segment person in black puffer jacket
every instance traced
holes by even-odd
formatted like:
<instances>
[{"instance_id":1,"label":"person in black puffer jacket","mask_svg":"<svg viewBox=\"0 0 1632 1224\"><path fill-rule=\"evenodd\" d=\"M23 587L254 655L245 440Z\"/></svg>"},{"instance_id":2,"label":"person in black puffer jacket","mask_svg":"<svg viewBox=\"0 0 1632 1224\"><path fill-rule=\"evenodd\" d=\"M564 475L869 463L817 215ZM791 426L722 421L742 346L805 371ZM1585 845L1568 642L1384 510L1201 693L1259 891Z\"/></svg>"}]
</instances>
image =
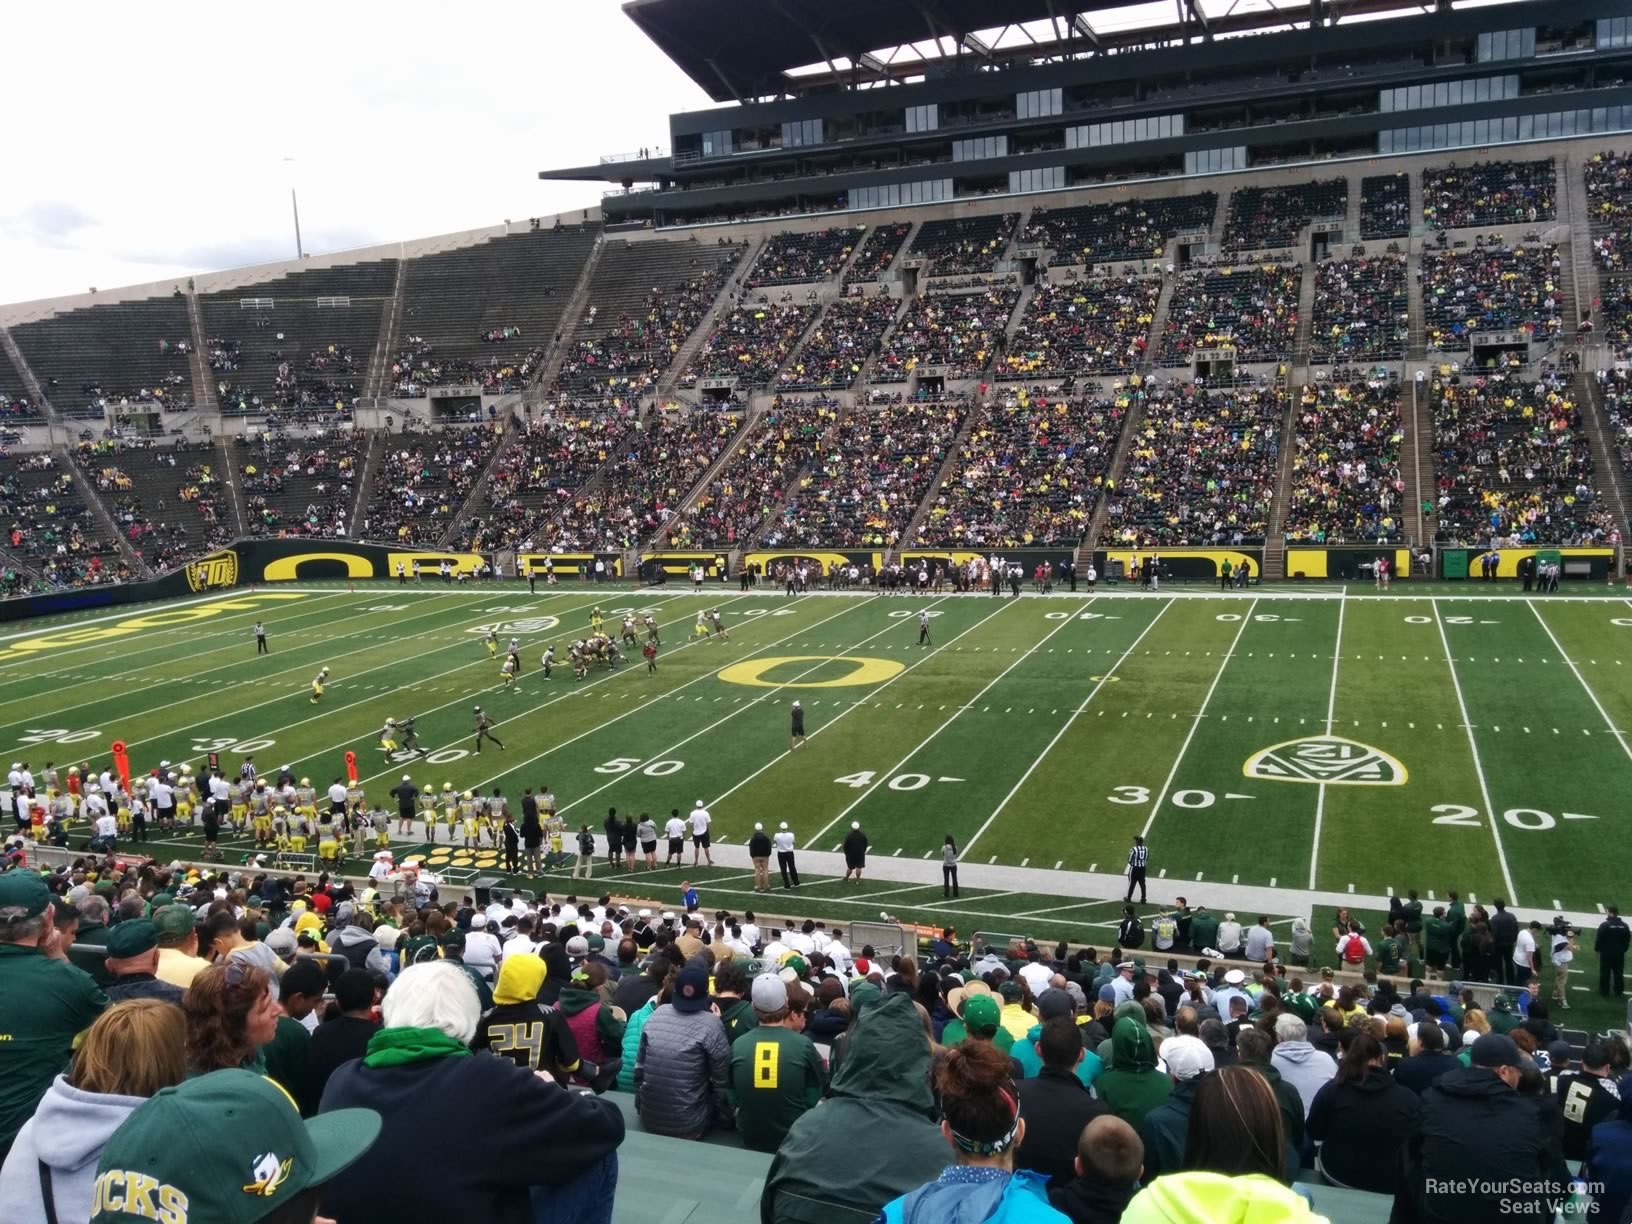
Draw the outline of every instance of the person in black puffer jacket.
<instances>
[{"instance_id":1,"label":"person in black puffer jacket","mask_svg":"<svg viewBox=\"0 0 1632 1224\"><path fill-rule=\"evenodd\" d=\"M1373 1033L1362 1032L1352 1040L1340 1063L1337 1076L1317 1091L1307 1121L1308 1134L1322 1145L1316 1161L1324 1176L1340 1185L1376 1193L1394 1194L1399 1188L1399 1149L1422 1108L1417 1094L1395 1083L1386 1066L1386 1052Z\"/></svg>"}]
</instances>

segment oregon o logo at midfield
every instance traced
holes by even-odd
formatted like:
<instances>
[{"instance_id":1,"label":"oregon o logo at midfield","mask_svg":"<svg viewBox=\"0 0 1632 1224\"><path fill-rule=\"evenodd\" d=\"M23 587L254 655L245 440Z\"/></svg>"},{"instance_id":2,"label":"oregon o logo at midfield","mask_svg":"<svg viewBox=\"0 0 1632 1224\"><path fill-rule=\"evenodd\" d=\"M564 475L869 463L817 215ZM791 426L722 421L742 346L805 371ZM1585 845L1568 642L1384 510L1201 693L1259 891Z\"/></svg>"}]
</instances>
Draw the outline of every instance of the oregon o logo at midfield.
<instances>
[{"instance_id":1,"label":"oregon o logo at midfield","mask_svg":"<svg viewBox=\"0 0 1632 1224\"><path fill-rule=\"evenodd\" d=\"M1332 736L1313 736L1287 741L1262 749L1249 758L1243 768L1244 775L1256 779L1320 784L1385 786L1404 785L1408 780L1408 770L1398 759L1381 750L1350 739Z\"/></svg>"},{"instance_id":2,"label":"oregon o logo at midfield","mask_svg":"<svg viewBox=\"0 0 1632 1224\"><path fill-rule=\"evenodd\" d=\"M719 672L717 677L728 682L752 686L820 688L881 684L903 670L905 665L896 661L870 657L813 655L798 656L776 656L752 659L730 665ZM830 663L853 663L853 670L844 675L829 679L803 679L787 680L765 679L764 673L786 665L805 664L812 672L817 664Z\"/></svg>"}]
</instances>

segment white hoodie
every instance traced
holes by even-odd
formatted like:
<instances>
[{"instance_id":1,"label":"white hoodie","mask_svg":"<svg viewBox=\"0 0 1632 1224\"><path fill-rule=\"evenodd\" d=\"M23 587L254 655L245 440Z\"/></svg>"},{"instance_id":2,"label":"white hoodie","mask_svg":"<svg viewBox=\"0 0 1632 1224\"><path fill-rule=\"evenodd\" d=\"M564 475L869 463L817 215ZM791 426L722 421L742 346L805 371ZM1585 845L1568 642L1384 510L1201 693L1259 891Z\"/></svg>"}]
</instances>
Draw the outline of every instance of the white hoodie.
<instances>
[{"instance_id":1,"label":"white hoodie","mask_svg":"<svg viewBox=\"0 0 1632 1224\"><path fill-rule=\"evenodd\" d=\"M89 1220L98 1159L105 1142L146 1098L85 1092L69 1085L64 1074L56 1077L31 1118L20 1130L0 1173L0 1221L45 1220L38 1167L41 1160L50 1168L56 1215L60 1221ZM37 1145L36 1136L44 1137L44 1147Z\"/></svg>"}]
</instances>

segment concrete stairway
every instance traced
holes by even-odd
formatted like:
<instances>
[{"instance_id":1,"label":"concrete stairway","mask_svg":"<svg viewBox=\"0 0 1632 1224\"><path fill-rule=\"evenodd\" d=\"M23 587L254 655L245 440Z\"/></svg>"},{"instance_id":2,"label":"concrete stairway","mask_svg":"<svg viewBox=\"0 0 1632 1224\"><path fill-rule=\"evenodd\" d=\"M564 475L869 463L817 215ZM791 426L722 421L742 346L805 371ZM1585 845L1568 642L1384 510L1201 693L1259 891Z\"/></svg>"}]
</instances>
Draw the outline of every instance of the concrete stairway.
<instances>
[{"instance_id":1,"label":"concrete stairway","mask_svg":"<svg viewBox=\"0 0 1632 1224\"><path fill-rule=\"evenodd\" d=\"M1297 327L1293 347L1293 365L1307 367L1311 358L1311 340L1316 288L1318 280L1318 266L1306 262L1303 266L1303 271L1300 283Z\"/></svg>"},{"instance_id":2,"label":"concrete stairway","mask_svg":"<svg viewBox=\"0 0 1632 1224\"><path fill-rule=\"evenodd\" d=\"M52 451L61 470L73 474L77 489L82 495L93 516L105 531L116 543L120 556L128 563L133 574L146 575L153 572L130 542L124 531L114 519L93 483L72 459L67 446L55 446Z\"/></svg>"},{"instance_id":3,"label":"concrete stairway","mask_svg":"<svg viewBox=\"0 0 1632 1224\"><path fill-rule=\"evenodd\" d=\"M1349 244L1360 241L1363 172L1352 171L1347 175L1348 191L1343 235L1345 250Z\"/></svg>"},{"instance_id":4,"label":"concrete stairway","mask_svg":"<svg viewBox=\"0 0 1632 1224\"><path fill-rule=\"evenodd\" d=\"M242 538L252 534L249 529L239 484L240 477L228 437L224 433L217 436L216 443L218 469L223 475L229 494L229 505L233 521L235 537Z\"/></svg>"},{"instance_id":5,"label":"concrete stairway","mask_svg":"<svg viewBox=\"0 0 1632 1224\"><path fill-rule=\"evenodd\" d=\"M1293 386L1288 389L1286 409L1283 417L1277 479L1265 535L1264 562L1260 575L1261 580L1278 580L1285 577L1285 526L1295 468L1296 446L1296 411L1301 387Z\"/></svg>"},{"instance_id":6,"label":"concrete stairway","mask_svg":"<svg viewBox=\"0 0 1632 1224\"><path fill-rule=\"evenodd\" d=\"M739 284L746 276L764 248L765 237L751 240L738 265L738 272L724 283L711 308L705 312L697 327L681 346L669 366L658 380L656 394L659 398L671 394L681 376L713 331L717 318L722 318L731 308Z\"/></svg>"},{"instance_id":7,"label":"concrete stairway","mask_svg":"<svg viewBox=\"0 0 1632 1224\"><path fill-rule=\"evenodd\" d=\"M1565 337L1573 337L1584 311L1591 312L1591 304L1595 297L1596 274L1591 257L1591 229L1588 201L1581 169L1566 158L1559 158L1558 174L1562 200L1561 215L1568 220L1570 275L1564 279L1564 290L1568 297L1562 316Z\"/></svg>"},{"instance_id":8,"label":"concrete stairway","mask_svg":"<svg viewBox=\"0 0 1632 1224\"><path fill-rule=\"evenodd\" d=\"M0 326L0 348L3 348L24 384L32 404L43 412L48 420L56 421L56 413L37 378L16 344L8 329Z\"/></svg>"},{"instance_id":9,"label":"concrete stairway","mask_svg":"<svg viewBox=\"0 0 1632 1224\"><path fill-rule=\"evenodd\" d=\"M1572 377L1571 387L1582 415L1583 425L1591 447L1596 475L1596 484L1606 497L1623 540L1632 539L1627 512L1627 481L1612 437L1607 415L1598 394L1596 379L1592 374L1583 372Z\"/></svg>"},{"instance_id":10,"label":"concrete stairway","mask_svg":"<svg viewBox=\"0 0 1632 1224\"><path fill-rule=\"evenodd\" d=\"M886 554L886 561L898 559L902 550L915 547L918 531L934 505L940 489L952 472L977 421L985 418L987 411L987 400L994 391L989 391L986 397L976 394L973 405L953 440L949 443L945 459L911 519L903 529L898 541Z\"/></svg>"},{"instance_id":11,"label":"concrete stairway","mask_svg":"<svg viewBox=\"0 0 1632 1224\"><path fill-rule=\"evenodd\" d=\"M660 548L666 545L665 534L669 523L678 521L690 512L715 478L763 421L768 412L764 406L746 411L742 424L725 448L687 493L665 522L646 542L647 548Z\"/></svg>"},{"instance_id":12,"label":"concrete stairway","mask_svg":"<svg viewBox=\"0 0 1632 1224\"><path fill-rule=\"evenodd\" d=\"M1147 336L1147 346L1141 372L1147 374L1154 368L1159 356L1159 349L1163 339L1179 274L1176 270L1172 275L1163 275L1162 284L1154 311L1150 330ZM1176 245L1169 244L1169 261L1176 266Z\"/></svg>"},{"instance_id":13,"label":"concrete stairway","mask_svg":"<svg viewBox=\"0 0 1632 1224\"><path fill-rule=\"evenodd\" d=\"M1132 399L1112 460L1107 469L1107 481L1119 485L1122 479L1127 456L1141 427L1145 401L1141 395ZM1111 487L1102 489L1095 512L1076 558L1076 563L1079 569L1088 563L1106 524ZM1158 318L1163 316L1159 309Z\"/></svg>"},{"instance_id":14,"label":"concrete stairway","mask_svg":"<svg viewBox=\"0 0 1632 1224\"><path fill-rule=\"evenodd\" d=\"M1424 514L1421 508L1424 499L1437 505L1437 479L1434 456L1434 432L1428 383L1411 380L1402 397L1402 422L1406 435L1406 445L1402 452L1402 473L1407 501L1405 519L1419 548L1430 545L1437 531L1437 513Z\"/></svg>"},{"instance_id":15,"label":"concrete stairway","mask_svg":"<svg viewBox=\"0 0 1632 1224\"><path fill-rule=\"evenodd\" d=\"M364 397L376 401L390 392L389 377L397 345L399 328L403 314L406 281L411 260L403 259L398 262L392 297L387 304L376 344L365 381Z\"/></svg>"},{"instance_id":16,"label":"concrete stairway","mask_svg":"<svg viewBox=\"0 0 1632 1224\"><path fill-rule=\"evenodd\" d=\"M501 456L507 451L513 440L515 432L512 427L512 416L506 414L499 417L504 427L504 433L478 478L472 485L470 492L451 520L449 525L438 542L438 547L449 547L466 519L470 516L487 489L493 470Z\"/></svg>"},{"instance_id":17,"label":"concrete stairway","mask_svg":"<svg viewBox=\"0 0 1632 1224\"><path fill-rule=\"evenodd\" d=\"M361 523L370 499L374 475L382 460L388 436L384 430L371 431L368 446L364 454L362 471L357 484L357 491L347 522L352 539L362 539Z\"/></svg>"},{"instance_id":18,"label":"concrete stairway","mask_svg":"<svg viewBox=\"0 0 1632 1224\"><path fill-rule=\"evenodd\" d=\"M606 245L606 239L603 231L598 235L561 316L561 322L538 377L530 385L546 393L554 382L575 339L576 333L589 304L588 298L593 279Z\"/></svg>"},{"instance_id":19,"label":"concrete stairway","mask_svg":"<svg viewBox=\"0 0 1632 1224\"><path fill-rule=\"evenodd\" d=\"M1406 276L1408 309L1408 335L1406 355L1408 359L1425 359L1427 355L1423 286L1419 274L1422 265L1420 253L1413 257L1408 257L1408 267ZM1420 187L1416 186L1419 175L1412 175L1413 191L1420 193Z\"/></svg>"},{"instance_id":20,"label":"concrete stairway","mask_svg":"<svg viewBox=\"0 0 1632 1224\"><path fill-rule=\"evenodd\" d=\"M219 404L213 373L209 368L206 344L207 338L196 293L189 288L186 299L192 334L191 370L195 406L202 411L219 414Z\"/></svg>"}]
</instances>

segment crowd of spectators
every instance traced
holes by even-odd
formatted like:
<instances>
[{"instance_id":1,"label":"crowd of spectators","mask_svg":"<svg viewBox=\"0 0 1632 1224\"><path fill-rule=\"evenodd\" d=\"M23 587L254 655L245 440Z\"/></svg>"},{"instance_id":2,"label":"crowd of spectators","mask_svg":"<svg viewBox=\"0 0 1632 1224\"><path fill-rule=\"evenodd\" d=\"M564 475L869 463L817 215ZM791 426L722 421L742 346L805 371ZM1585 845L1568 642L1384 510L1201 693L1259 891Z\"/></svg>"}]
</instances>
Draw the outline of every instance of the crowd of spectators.
<instances>
[{"instance_id":1,"label":"crowd of spectators","mask_svg":"<svg viewBox=\"0 0 1632 1224\"><path fill-rule=\"evenodd\" d=\"M1273 386L1204 387L1192 382L1147 384L1138 392L1144 399L1144 412L1118 484L1106 493L1107 515L1101 543L1151 548L1190 545L1252 544L1263 540L1278 473L1280 439L1286 406L1283 391Z\"/></svg>"},{"instance_id":2,"label":"crowd of spectators","mask_svg":"<svg viewBox=\"0 0 1632 1224\"><path fill-rule=\"evenodd\" d=\"M974 423L916 536L915 545L977 549L1073 545L1087 533L1120 435L1130 400L1126 390L1118 387L1110 396L1098 387L1071 392L1011 386L999 390Z\"/></svg>"},{"instance_id":3,"label":"crowd of spectators","mask_svg":"<svg viewBox=\"0 0 1632 1224\"><path fill-rule=\"evenodd\" d=\"M1291 483L1284 518L1286 539L1318 543L1395 543L1401 539L1404 487L1400 466L1403 438L1400 383L1394 375L1340 369L1317 382L1304 385L1295 414L1295 445Z\"/></svg>"},{"instance_id":4,"label":"crowd of spectators","mask_svg":"<svg viewBox=\"0 0 1632 1224\"><path fill-rule=\"evenodd\" d=\"M1557 336L1562 326L1561 256L1556 245L1537 243L1509 245L1493 238L1462 249L1424 251L1421 272L1425 332L1429 349L1464 351L1473 332L1524 330L1538 343Z\"/></svg>"},{"instance_id":5,"label":"crowd of spectators","mask_svg":"<svg viewBox=\"0 0 1632 1224\"><path fill-rule=\"evenodd\" d=\"M79 469L95 486L105 506L133 546L155 572L163 572L202 552L212 551L228 544L234 535L227 493L214 464L217 452L212 442L166 444L156 439L109 437L81 441L74 454Z\"/></svg>"},{"instance_id":6,"label":"crowd of spectators","mask_svg":"<svg viewBox=\"0 0 1632 1224\"><path fill-rule=\"evenodd\" d=\"M890 547L897 543L942 467L971 407L962 397L913 398L877 391L850 411L764 535L768 547Z\"/></svg>"},{"instance_id":7,"label":"crowd of spectators","mask_svg":"<svg viewBox=\"0 0 1632 1224\"><path fill-rule=\"evenodd\" d=\"M1530 161L1493 161L1462 166L1430 167L1423 170L1423 218L1430 227L1441 230L1514 224L1529 224L1556 219L1556 170L1552 158Z\"/></svg>"},{"instance_id":8,"label":"crowd of spectators","mask_svg":"<svg viewBox=\"0 0 1632 1224\"><path fill-rule=\"evenodd\" d=\"M744 390L767 385L818 312L815 304L799 304L789 301L773 304L763 297L756 304L741 303L716 322L714 329L689 365L679 384L690 389L703 379L736 378Z\"/></svg>"},{"instance_id":9,"label":"crowd of spectators","mask_svg":"<svg viewBox=\"0 0 1632 1224\"><path fill-rule=\"evenodd\" d=\"M747 289L826 280L836 275L862 236L865 227L854 227L777 233L768 238L745 281Z\"/></svg>"},{"instance_id":10,"label":"crowd of spectators","mask_svg":"<svg viewBox=\"0 0 1632 1224\"><path fill-rule=\"evenodd\" d=\"M258 451L240 462L238 479L244 498L245 527L251 535L338 538L348 535L348 522L367 442L364 434L344 432L308 438L269 433L262 436Z\"/></svg>"},{"instance_id":11,"label":"crowd of spectators","mask_svg":"<svg viewBox=\"0 0 1632 1224\"><path fill-rule=\"evenodd\" d=\"M437 356L432 345L421 336L411 335L399 341L400 346L391 366L392 396L399 398L425 398L433 387L453 385L480 385L483 394L498 395L522 390L539 369L546 350L543 345L536 345L520 357L496 357L477 360ZM500 328L482 336L483 342L500 343L512 338L508 333L519 335L519 328Z\"/></svg>"},{"instance_id":12,"label":"crowd of spectators","mask_svg":"<svg viewBox=\"0 0 1632 1224\"><path fill-rule=\"evenodd\" d=\"M931 261L929 274L935 276L986 273L993 271L1015 231L1019 214L1008 213L924 221L911 247L911 255Z\"/></svg>"},{"instance_id":13,"label":"crowd of spectators","mask_svg":"<svg viewBox=\"0 0 1632 1224\"><path fill-rule=\"evenodd\" d=\"M1563 374L1548 368L1538 376L1497 373L1481 376L1436 375L1430 383L1436 450L1438 538L1481 546L1497 541L1514 546L1600 543L1613 529L1613 518L1596 482L1591 449L1574 396Z\"/></svg>"},{"instance_id":14,"label":"crowd of spectators","mask_svg":"<svg viewBox=\"0 0 1632 1224\"><path fill-rule=\"evenodd\" d=\"M877 224L872 227L844 276L843 285L847 290L854 285L872 283L881 279L909 236L912 226L907 222Z\"/></svg>"},{"instance_id":15,"label":"crowd of spectators","mask_svg":"<svg viewBox=\"0 0 1632 1224\"><path fill-rule=\"evenodd\" d=\"M1091 264L1135 259L1144 260L1160 259L1168 241L1178 233L1210 230L1217 210L1217 193L1209 191L1187 195L1128 200L1055 209L1035 208L1019 238L1020 247L1044 246L1053 250L1055 264Z\"/></svg>"},{"instance_id":16,"label":"crowd of spectators","mask_svg":"<svg viewBox=\"0 0 1632 1224\"><path fill-rule=\"evenodd\" d=\"M1097 276L1038 285L995 370L997 379L1031 379L1127 372L1137 367L1145 354L1161 288L1160 279L1128 274Z\"/></svg>"},{"instance_id":17,"label":"crowd of spectators","mask_svg":"<svg viewBox=\"0 0 1632 1224\"><path fill-rule=\"evenodd\" d=\"M358 538L418 545L434 544L446 532L487 465L502 437L502 428L488 425L449 426L414 434L387 437L379 466L373 474L369 501Z\"/></svg>"},{"instance_id":18,"label":"crowd of spectators","mask_svg":"<svg viewBox=\"0 0 1632 1224\"><path fill-rule=\"evenodd\" d=\"M1191 269L1179 274L1170 303L1157 363L1164 366L1189 365L1197 348L1235 347L1239 363L1280 362L1291 354L1297 331L1302 264L1265 264Z\"/></svg>"},{"instance_id":19,"label":"crowd of spectators","mask_svg":"<svg viewBox=\"0 0 1632 1224\"><path fill-rule=\"evenodd\" d=\"M1599 337L1621 355L1632 345L1632 271L1627 255L1632 246L1632 156L1608 151L1595 154L1583 166L1588 203L1590 234L1594 260L1600 272L1600 289L1591 318Z\"/></svg>"},{"instance_id":20,"label":"crowd of spectators","mask_svg":"<svg viewBox=\"0 0 1632 1224\"><path fill-rule=\"evenodd\" d=\"M899 299L877 292L870 296L853 295L834 300L814 326L803 346L778 377L783 390L796 391L848 388L860 378L866 362L879 351L882 340L901 304Z\"/></svg>"},{"instance_id":21,"label":"crowd of spectators","mask_svg":"<svg viewBox=\"0 0 1632 1224\"><path fill-rule=\"evenodd\" d=\"M584 487L612 454L616 453L629 428L631 418L622 411L604 412L601 405L594 403L564 407L556 416L530 418L517 438L494 461L480 507L461 524L460 549L490 551L523 547Z\"/></svg>"},{"instance_id":22,"label":"crowd of spectators","mask_svg":"<svg viewBox=\"0 0 1632 1224\"><path fill-rule=\"evenodd\" d=\"M603 479L580 491L564 509L551 538L537 541L543 546L577 550L621 550L636 547L660 531L735 436L743 421L739 415L672 411L659 406L623 438Z\"/></svg>"},{"instance_id":23,"label":"crowd of spectators","mask_svg":"<svg viewBox=\"0 0 1632 1224\"><path fill-rule=\"evenodd\" d=\"M1231 194L1223 242L1227 251L1281 249L1295 246L1304 227L1319 218L1341 218L1346 214L1348 185L1346 177L1304 183L1259 187L1239 187Z\"/></svg>"},{"instance_id":24,"label":"crowd of spectators","mask_svg":"<svg viewBox=\"0 0 1632 1224\"><path fill-rule=\"evenodd\" d=\"M26 395L19 393L8 393L0 392L0 418L18 421L42 420L43 416L32 404Z\"/></svg>"},{"instance_id":25,"label":"crowd of spectators","mask_svg":"<svg viewBox=\"0 0 1632 1224\"><path fill-rule=\"evenodd\" d=\"M665 288L652 287L636 312L621 312L608 328L596 319L597 307L591 304L579 326L584 338L575 339L563 360L554 388L575 398L634 399L652 389L718 297L739 249L731 248L731 254Z\"/></svg>"},{"instance_id":26,"label":"crowd of spectators","mask_svg":"<svg viewBox=\"0 0 1632 1224\"><path fill-rule=\"evenodd\" d=\"M1618 368L1596 370L1595 376L1598 393L1610 426L1609 444L1614 447L1615 457L1625 475L1632 477L1632 372Z\"/></svg>"},{"instance_id":27,"label":"crowd of spectators","mask_svg":"<svg viewBox=\"0 0 1632 1224\"><path fill-rule=\"evenodd\" d=\"M994 288L975 292L921 294L914 299L884 345L878 365L880 381L905 378L922 365L948 367L948 378L972 378L986 369L1003 345L1005 331L1019 299L1018 289Z\"/></svg>"},{"instance_id":28,"label":"crowd of spectators","mask_svg":"<svg viewBox=\"0 0 1632 1224\"><path fill-rule=\"evenodd\" d=\"M1344 364L1403 359L1409 338L1408 269L1404 256L1386 255L1334 259L1317 264L1310 346L1312 362Z\"/></svg>"},{"instance_id":29,"label":"crowd of spectators","mask_svg":"<svg viewBox=\"0 0 1632 1224\"><path fill-rule=\"evenodd\" d=\"M707 547L729 548L744 545L756 536L762 524L782 510L791 484L817 454L823 439L837 419L840 404L822 396L806 401L777 396L764 416L753 423L735 451L684 517L670 523L665 533L669 546L678 548Z\"/></svg>"},{"instance_id":30,"label":"crowd of spectators","mask_svg":"<svg viewBox=\"0 0 1632 1224\"><path fill-rule=\"evenodd\" d=\"M5 506L6 540L9 551L37 567L43 582L50 587L76 587L130 579L129 566L120 558L116 544L101 533L90 509L78 490L79 476L63 467L49 451L0 457L0 505Z\"/></svg>"},{"instance_id":31,"label":"crowd of spectators","mask_svg":"<svg viewBox=\"0 0 1632 1224\"><path fill-rule=\"evenodd\" d=\"M1366 240L1408 237L1411 227L1410 176L1405 171L1392 174L1363 177L1361 185L1360 237Z\"/></svg>"}]
</instances>

